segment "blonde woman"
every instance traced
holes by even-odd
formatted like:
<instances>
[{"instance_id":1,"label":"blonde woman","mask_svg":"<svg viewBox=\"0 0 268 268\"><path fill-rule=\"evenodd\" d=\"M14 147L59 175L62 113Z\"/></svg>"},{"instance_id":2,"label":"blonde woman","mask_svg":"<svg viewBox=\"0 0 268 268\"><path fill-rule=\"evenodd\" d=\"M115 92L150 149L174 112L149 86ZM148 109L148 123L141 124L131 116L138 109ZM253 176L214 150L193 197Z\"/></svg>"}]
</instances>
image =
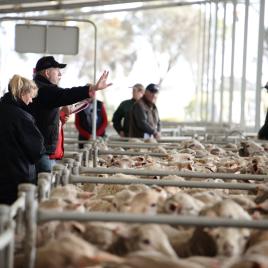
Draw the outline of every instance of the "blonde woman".
<instances>
[{"instance_id":1,"label":"blonde woman","mask_svg":"<svg viewBox=\"0 0 268 268\"><path fill-rule=\"evenodd\" d=\"M8 86L9 92L2 97L0 101L0 153L1 157L0 164L0 204L12 204L17 199L17 188L18 184L25 182L35 183L35 164L40 158L44 152L43 137L36 125L34 120L31 114L27 112L28 105L37 94L38 88L34 82L18 75L14 75L11 79Z\"/></svg>"}]
</instances>

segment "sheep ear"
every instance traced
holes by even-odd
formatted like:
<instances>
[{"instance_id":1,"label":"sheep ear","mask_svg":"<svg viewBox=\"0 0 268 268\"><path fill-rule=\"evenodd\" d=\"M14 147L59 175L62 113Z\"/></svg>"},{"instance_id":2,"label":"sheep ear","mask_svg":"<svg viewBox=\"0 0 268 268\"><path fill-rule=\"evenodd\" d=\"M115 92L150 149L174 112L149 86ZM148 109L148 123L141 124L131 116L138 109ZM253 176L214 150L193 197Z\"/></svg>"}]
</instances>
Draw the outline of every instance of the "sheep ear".
<instances>
[{"instance_id":1,"label":"sheep ear","mask_svg":"<svg viewBox=\"0 0 268 268\"><path fill-rule=\"evenodd\" d=\"M86 228L84 225L78 222L72 222L71 225L72 228L79 233L84 233Z\"/></svg>"},{"instance_id":2,"label":"sheep ear","mask_svg":"<svg viewBox=\"0 0 268 268\"><path fill-rule=\"evenodd\" d=\"M212 232L212 228L205 227L204 229L203 227L203 231L208 234L211 234Z\"/></svg>"},{"instance_id":3,"label":"sheep ear","mask_svg":"<svg viewBox=\"0 0 268 268\"><path fill-rule=\"evenodd\" d=\"M123 228L119 227L118 227L113 230L113 233L121 237L122 238L127 239L131 237L131 233L132 229L131 231L132 228L131 227L123 226Z\"/></svg>"}]
</instances>

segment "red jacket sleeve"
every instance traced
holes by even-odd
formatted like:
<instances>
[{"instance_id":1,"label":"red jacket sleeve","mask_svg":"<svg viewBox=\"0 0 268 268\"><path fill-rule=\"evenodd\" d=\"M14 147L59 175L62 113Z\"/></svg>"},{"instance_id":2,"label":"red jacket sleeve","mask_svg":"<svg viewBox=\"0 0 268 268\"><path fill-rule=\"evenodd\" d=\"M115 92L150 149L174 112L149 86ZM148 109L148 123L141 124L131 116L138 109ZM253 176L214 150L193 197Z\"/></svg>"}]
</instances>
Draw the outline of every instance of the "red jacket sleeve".
<instances>
[{"instance_id":1,"label":"red jacket sleeve","mask_svg":"<svg viewBox=\"0 0 268 268\"><path fill-rule=\"evenodd\" d=\"M80 135L82 136L86 139L90 139L90 135L91 137L90 133L86 131L86 130L81 127L80 122L79 113L78 113L76 114L75 115L75 125Z\"/></svg>"},{"instance_id":2,"label":"red jacket sleeve","mask_svg":"<svg viewBox=\"0 0 268 268\"><path fill-rule=\"evenodd\" d=\"M108 120L107 115L104 105L102 104L101 110L101 114L103 121L102 119L102 124L100 126L96 131L96 136L102 136L105 132L106 126L107 128Z\"/></svg>"},{"instance_id":3,"label":"red jacket sleeve","mask_svg":"<svg viewBox=\"0 0 268 268\"><path fill-rule=\"evenodd\" d=\"M63 126L65 124L66 120L66 118L65 120L66 116L65 112L61 111L60 112L60 120Z\"/></svg>"}]
</instances>

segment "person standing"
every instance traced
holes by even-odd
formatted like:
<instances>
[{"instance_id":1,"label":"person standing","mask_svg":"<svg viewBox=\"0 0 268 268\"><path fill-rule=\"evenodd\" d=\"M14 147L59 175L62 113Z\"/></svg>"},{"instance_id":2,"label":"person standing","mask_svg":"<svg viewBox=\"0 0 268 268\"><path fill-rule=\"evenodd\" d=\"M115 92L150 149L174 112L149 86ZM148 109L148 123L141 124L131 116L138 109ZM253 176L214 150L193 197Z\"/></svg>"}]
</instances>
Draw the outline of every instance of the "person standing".
<instances>
[{"instance_id":1,"label":"person standing","mask_svg":"<svg viewBox=\"0 0 268 268\"><path fill-rule=\"evenodd\" d=\"M133 106L130 112L130 120L129 135L130 137L143 138L147 139L153 137L157 139L160 138L160 130L161 132L160 120L157 107L156 106L156 102L159 91L159 86L152 83L147 86L144 94L142 98L137 101Z\"/></svg>"},{"instance_id":2,"label":"person standing","mask_svg":"<svg viewBox=\"0 0 268 268\"><path fill-rule=\"evenodd\" d=\"M79 133L78 139L81 140L88 140L91 138L92 134L93 112L93 100L92 98L89 102L89 106L81 111L75 114L75 125ZM96 136L98 137L102 137L105 135L105 131L108 123L108 120L106 110L104 105L102 101L97 100L96 121ZM83 144L79 144L79 149L83 148Z\"/></svg>"},{"instance_id":3,"label":"person standing","mask_svg":"<svg viewBox=\"0 0 268 268\"><path fill-rule=\"evenodd\" d=\"M18 75L14 75L11 79L8 86L9 90L0 100L0 153L1 157L0 166L0 203L10 205L17 199L17 188L20 183L36 183L35 176L36 176L35 165L45 151L43 137L36 125L33 117L28 111L28 105L37 94L38 88L34 82Z\"/></svg>"},{"instance_id":4,"label":"person standing","mask_svg":"<svg viewBox=\"0 0 268 268\"><path fill-rule=\"evenodd\" d=\"M46 151L44 155L37 164L37 172L50 172L55 161L54 159L50 159L50 155L54 154L58 142L59 128L59 122L60 118L59 107L60 107L72 104L88 98L94 98L96 90L102 90L111 85L111 83L107 84L108 72L106 71L103 73L95 85L89 84L90 85L68 88L62 88L58 86L62 76L61 69L66 67L66 64L58 63L53 56L46 56L39 59L36 64L35 71L34 80L39 88L39 92L37 97L31 105L30 110L36 121L37 125L44 137L44 140Z\"/></svg>"},{"instance_id":5,"label":"person standing","mask_svg":"<svg viewBox=\"0 0 268 268\"><path fill-rule=\"evenodd\" d=\"M64 156L64 129L63 129L66 122L68 121L70 113L71 108L70 110L69 106L64 106L60 108L60 115L59 126L58 139L57 143L56 148L53 154L49 155L49 158L52 159L57 160L61 160Z\"/></svg>"},{"instance_id":6,"label":"person standing","mask_svg":"<svg viewBox=\"0 0 268 268\"><path fill-rule=\"evenodd\" d=\"M120 103L120 104L114 113L112 118L113 126L116 131L120 136L121 137L128 137L129 135L129 112L131 109L134 103L142 97L144 93L144 88L142 84L136 84L133 86L132 93L132 98L124 101Z\"/></svg>"},{"instance_id":7,"label":"person standing","mask_svg":"<svg viewBox=\"0 0 268 268\"><path fill-rule=\"evenodd\" d=\"M257 134L258 139L264 140L268 140L268 109L267 109L264 125L261 127ZM268 94L268 81L265 86L262 88L265 88L267 91Z\"/></svg>"}]
</instances>

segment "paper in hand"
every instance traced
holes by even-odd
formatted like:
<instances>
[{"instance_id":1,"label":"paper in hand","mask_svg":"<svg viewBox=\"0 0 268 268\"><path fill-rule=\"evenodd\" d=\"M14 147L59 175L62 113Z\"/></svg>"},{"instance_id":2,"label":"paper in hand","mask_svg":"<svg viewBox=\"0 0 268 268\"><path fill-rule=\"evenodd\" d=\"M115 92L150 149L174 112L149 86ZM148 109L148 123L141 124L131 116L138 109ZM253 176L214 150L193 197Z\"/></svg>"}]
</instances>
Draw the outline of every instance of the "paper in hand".
<instances>
[{"instance_id":1,"label":"paper in hand","mask_svg":"<svg viewBox=\"0 0 268 268\"><path fill-rule=\"evenodd\" d=\"M84 100L80 102L74 104L70 110L70 114L74 114L73 113L75 114L85 109L89 106L90 102L87 98L86 100Z\"/></svg>"}]
</instances>

